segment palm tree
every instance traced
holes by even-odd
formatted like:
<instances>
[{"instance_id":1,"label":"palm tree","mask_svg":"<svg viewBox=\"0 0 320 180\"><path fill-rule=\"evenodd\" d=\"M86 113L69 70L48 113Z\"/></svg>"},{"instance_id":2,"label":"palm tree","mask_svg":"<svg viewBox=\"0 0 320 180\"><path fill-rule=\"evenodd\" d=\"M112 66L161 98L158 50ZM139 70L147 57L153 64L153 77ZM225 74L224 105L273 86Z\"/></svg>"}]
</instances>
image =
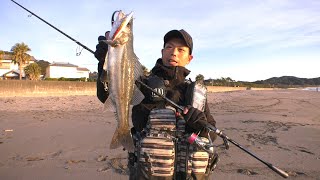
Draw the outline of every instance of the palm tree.
<instances>
[{"instance_id":1,"label":"palm tree","mask_svg":"<svg viewBox=\"0 0 320 180\"><path fill-rule=\"evenodd\" d=\"M14 64L18 64L20 73L19 72L19 77L20 81L22 79L22 75L23 65L24 65L30 61L31 57L27 52L31 51L31 49L27 45L22 42L23 43L16 43L11 49L11 50L13 53L12 58L12 62L13 60Z\"/></svg>"}]
</instances>

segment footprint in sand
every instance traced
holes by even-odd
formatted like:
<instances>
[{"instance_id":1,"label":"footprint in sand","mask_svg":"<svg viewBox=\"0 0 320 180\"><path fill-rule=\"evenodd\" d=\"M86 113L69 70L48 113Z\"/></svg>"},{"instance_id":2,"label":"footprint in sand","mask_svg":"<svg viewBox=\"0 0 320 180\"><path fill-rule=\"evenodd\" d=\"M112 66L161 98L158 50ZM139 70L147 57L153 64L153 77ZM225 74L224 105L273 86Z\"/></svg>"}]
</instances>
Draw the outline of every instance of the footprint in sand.
<instances>
[{"instance_id":1,"label":"footprint in sand","mask_svg":"<svg viewBox=\"0 0 320 180\"><path fill-rule=\"evenodd\" d=\"M270 144L273 145L278 145L277 137L267 135L257 134L249 134L245 135L247 136L247 141L250 141L254 146L256 141L257 142L264 145Z\"/></svg>"},{"instance_id":2,"label":"footprint in sand","mask_svg":"<svg viewBox=\"0 0 320 180\"><path fill-rule=\"evenodd\" d=\"M316 155L314 153L303 147L297 146L297 150L301 152L308 153L306 154Z\"/></svg>"},{"instance_id":3,"label":"footprint in sand","mask_svg":"<svg viewBox=\"0 0 320 180\"><path fill-rule=\"evenodd\" d=\"M66 164L75 164L79 163L86 162L85 160L68 160L67 162L66 160Z\"/></svg>"},{"instance_id":4,"label":"footprint in sand","mask_svg":"<svg viewBox=\"0 0 320 180\"><path fill-rule=\"evenodd\" d=\"M297 172L293 171L289 171L288 174L290 177L304 176L306 176L306 174L305 173L296 171Z\"/></svg>"},{"instance_id":5,"label":"footprint in sand","mask_svg":"<svg viewBox=\"0 0 320 180\"><path fill-rule=\"evenodd\" d=\"M106 161L108 157L106 154L106 156L102 155L100 155L97 159L98 162Z\"/></svg>"},{"instance_id":6,"label":"footprint in sand","mask_svg":"<svg viewBox=\"0 0 320 180\"><path fill-rule=\"evenodd\" d=\"M237 172L241 174L250 175L257 175L258 173L252 170L246 169L238 169Z\"/></svg>"},{"instance_id":7,"label":"footprint in sand","mask_svg":"<svg viewBox=\"0 0 320 180\"><path fill-rule=\"evenodd\" d=\"M58 151L51 154L50 155L51 158L54 158L62 154L63 151L61 150Z\"/></svg>"},{"instance_id":8,"label":"footprint in sand","mask_svg":"<svg viewBox=\"0 0 320 180\"><path fill-rule=\"evenodd\" d=\"M45 159L41 157L40 157L26 157L25 159L28 161L40 161Z\"/></svg>"}]
</instances>

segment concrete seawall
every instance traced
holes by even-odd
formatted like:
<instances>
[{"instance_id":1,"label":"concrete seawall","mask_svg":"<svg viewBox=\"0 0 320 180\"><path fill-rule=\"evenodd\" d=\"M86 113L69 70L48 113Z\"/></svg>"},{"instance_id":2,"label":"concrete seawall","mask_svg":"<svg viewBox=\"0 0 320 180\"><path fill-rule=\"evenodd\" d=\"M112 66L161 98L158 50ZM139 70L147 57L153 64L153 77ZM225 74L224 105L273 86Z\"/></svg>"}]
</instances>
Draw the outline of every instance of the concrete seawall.
<instances>
[{"instance_id":1,"label":"concrete seawall","mask_svg":"<svg viewBox=\"0 0 320 180\"><path fill-rule=\"evenodd\" d=\"M96 82L81 82L59 81L41 81L11 80L0 81L0 97L6 97L23 96L27 97L38 96L60 96L81 95L96 95Z\"/></svg>"},{"instance_id":2,"label":"concrete seawall","mask_svg":"<svg viewBox=\"0 0 320 180\"><path fill-rule=\"evenodd\" d=\"M10 80L0 80L0 97L6 97L23 96L27 97L38 96L60 96L81 95L96 95L96 82L83 82L61 81L42 81ZM235 87L213 86L207 86L207 88L209 93L216 92L239 91L248 89L245 87ZM275 90L272 88L252 88L249 90Z\"/></svg>"}]
</instances>

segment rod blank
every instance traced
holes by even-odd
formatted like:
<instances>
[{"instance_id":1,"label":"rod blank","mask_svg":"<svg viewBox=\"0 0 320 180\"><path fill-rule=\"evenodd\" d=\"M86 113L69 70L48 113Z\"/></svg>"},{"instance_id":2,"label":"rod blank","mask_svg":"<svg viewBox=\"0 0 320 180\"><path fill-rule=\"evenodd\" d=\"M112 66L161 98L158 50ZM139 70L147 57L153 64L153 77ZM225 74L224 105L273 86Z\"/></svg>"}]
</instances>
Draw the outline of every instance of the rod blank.
<instances>
[{"instance_id":1,"label":"rod blank","mask_svg":"<svg viewBox=\"0 0 320 180\"><path fill-rule=\"evenodd\" d=\"M70 36L54 26L37 15L21 5L13 0L10 0L14 3L17 4L17 5L33 15L45 23L59 32L65 36L73 41L77 44L79 45L93 54L94 54L94 51L93 51L86 46L81 43Z\"/></svg>"}]
</instances>

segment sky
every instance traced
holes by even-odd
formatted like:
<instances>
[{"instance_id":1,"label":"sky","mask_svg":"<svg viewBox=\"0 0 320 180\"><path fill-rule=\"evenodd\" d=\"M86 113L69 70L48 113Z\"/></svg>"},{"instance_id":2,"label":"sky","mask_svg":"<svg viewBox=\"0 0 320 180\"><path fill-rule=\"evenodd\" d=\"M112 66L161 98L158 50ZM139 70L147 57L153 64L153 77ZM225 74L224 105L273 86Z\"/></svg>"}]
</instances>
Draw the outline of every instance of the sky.
<instances>
[{"instance_id":1,"label":"sky","mask_svg":"<svg viewBox=\"0 0 320 180\"><path fill-rule=\"evenodd\" d=\"M15 0L20 4L94 51L95 51L98 37L111 29L111 15L116 10L122 10L126 13L134 11L134 49L142 64L150 70L154 66L157 59L161 57L161 50L163 46L163 37L165 33L173 29L184 29L192 36L194 45L193 52L193 59L190 64L185 67L192 71L189 76L193 80L198 74L202 74L205 79L227 77L237 81L251 81L264 80L272 77L293 76L304 78L313 78L320 77L320 0L231 0L226 1L216 0L205 0L201 1L191 0L132 1L119 0L115 1L101 0L57 0L53 1L33 0ZM75 43L37 18L15 4L10 0L0 0L0 50L10 51L15 44L23 42L31 48L30 54L39 60L45 60L51 62L66 62L87 68L92 72L97 70L97 60L92 53L80 47ZM78 51L82 53L77 56Z\"/></svg>"}]
</instances>

